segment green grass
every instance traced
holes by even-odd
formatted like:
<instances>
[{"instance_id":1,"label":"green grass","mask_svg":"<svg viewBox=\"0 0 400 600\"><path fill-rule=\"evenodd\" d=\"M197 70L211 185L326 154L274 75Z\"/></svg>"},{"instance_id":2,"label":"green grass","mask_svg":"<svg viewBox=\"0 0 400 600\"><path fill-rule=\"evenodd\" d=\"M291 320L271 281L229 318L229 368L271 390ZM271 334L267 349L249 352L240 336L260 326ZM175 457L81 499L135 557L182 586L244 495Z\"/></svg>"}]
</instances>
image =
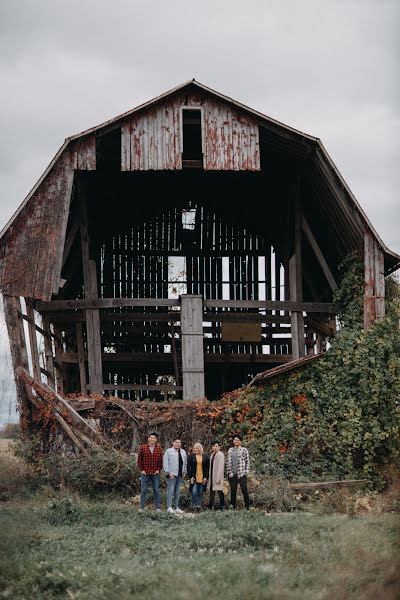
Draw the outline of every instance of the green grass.
<instances>
[{"instance_id":1,"label":"green grass","mask_svg":"<svg viewBox=\"0 0 400 600\"><path fill-rule=\"evenodd\" d=\"M204 513L192 518L149 512L140 515L132 505L103 501L89 502L77 499L62 498L48 502L33 501L10 505L4 504L0 509L0 598L40 600L59 598L89 600L141 598L170 600L256 599L396 598L396 560L399 549L399 527L395 515L370 515L352 519L346 516L322 516L300 513L266 515L261 512Z\"/></svg>"}]
</instances>

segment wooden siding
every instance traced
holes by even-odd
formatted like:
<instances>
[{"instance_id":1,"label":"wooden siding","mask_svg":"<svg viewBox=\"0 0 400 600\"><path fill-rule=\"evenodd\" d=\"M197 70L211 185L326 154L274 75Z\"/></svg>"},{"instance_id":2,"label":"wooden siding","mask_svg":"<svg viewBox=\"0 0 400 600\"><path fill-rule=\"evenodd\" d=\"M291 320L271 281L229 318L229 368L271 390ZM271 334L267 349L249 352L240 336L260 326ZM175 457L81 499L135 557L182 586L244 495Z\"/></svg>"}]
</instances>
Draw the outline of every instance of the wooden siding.
<instances>
[{"instance_id":1,"label":"wooden siding","mask_svg":"<svg viewBox=\"0 0 400 600\"><path fill-rule=\"evenodd\" d=\"M174 170L182 168L181 149L181 114L180 107L176 100L172 100L134 115L122 124L121 131L121 171L145 170Z\"/></svg>"},{"instance_id":2,"label":"wooden siding","mask_svg":"<svg viewBox=\"0 0 400 600\"><path fill-rule=\"evenodd\" d=\"M383 318L385 315L385 290L384 267L384 255L377 243L371 232L366 231L364 237L364 257L365 277L364 300L364 328L366 329L376 320Z\"/></svg>"},{"instance_id":3,"label":"wooden siding","mask_svg":"<svg viewBox=\"0 0 400 600\"><path fill-rule=\"evenodd\" d=\"M239 111L228 104L196 94L190 94L170 100L132 116L121 125L121 171L148 170L178 170L182 168L182 108L201 108L203 122L202 126L204 165L205 170L247 170L256 171L260 169L259 127L256 119Z\"/></svg>"},{"instance_id":4,"label":"wooden siding","mask_svg":"<svg viewBox=\"0 0 400 600\"><path fill-rule=\"evenodd\" d=\"M14 296L21 296L49 301L53 293L58 293L64 243L74 174L74 170L95 170L95 140L94 134L67 147L47 175L34 192L24 208L17 217L3 239L0 248L0 285L3 293Z\"/></svg>"},{"instance_id":5,"label":"wooden siding","mask_svg":"<svg viewBox=\"0 0 400 600\"><path fill-rule=\"evenodd\" d=\"M232 170L236 171L245 170L256 171L260 170L259 130L257 121L251 117L235 110L229 105L208 99L204 106L204 134L205 138L204 151L204 170Z\"/></svg>"}]
</instances>

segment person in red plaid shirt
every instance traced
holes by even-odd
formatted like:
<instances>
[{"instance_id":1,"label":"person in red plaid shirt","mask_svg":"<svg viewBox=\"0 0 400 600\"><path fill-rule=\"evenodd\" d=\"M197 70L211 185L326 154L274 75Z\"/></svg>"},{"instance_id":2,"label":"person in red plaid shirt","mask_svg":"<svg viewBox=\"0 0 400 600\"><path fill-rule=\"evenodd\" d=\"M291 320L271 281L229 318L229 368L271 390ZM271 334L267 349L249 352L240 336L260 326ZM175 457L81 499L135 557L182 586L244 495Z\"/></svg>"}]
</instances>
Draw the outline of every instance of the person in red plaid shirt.
<instances>
[{"instance_id":1,"label":"person in red plaid shirt","mask_svg":"<svg viewBox=\"0 0 400 600\"><path fill-rule=\"evenodd\" d=\"M148 438L148 443L140 446L138 454L138 466L141 472L141 486L140 507L139 511L143 512L149 484L151 482L153 491L155 507L157 512L160 512L160 495L159 491L160 477L160 471L163 465L163 455L161 447L157 442L158 435L155 433L151 433Z\"/></svg>"}]
</instances>

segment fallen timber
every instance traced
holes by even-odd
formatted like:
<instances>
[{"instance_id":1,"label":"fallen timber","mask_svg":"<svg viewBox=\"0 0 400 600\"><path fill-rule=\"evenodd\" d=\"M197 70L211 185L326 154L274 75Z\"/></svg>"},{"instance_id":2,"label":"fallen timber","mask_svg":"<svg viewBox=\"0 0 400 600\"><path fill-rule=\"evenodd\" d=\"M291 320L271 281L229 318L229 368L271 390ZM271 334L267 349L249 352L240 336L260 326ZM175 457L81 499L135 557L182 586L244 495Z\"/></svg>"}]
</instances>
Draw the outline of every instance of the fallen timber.
<instances>
[{"instance_id":1,"label":"fallen timber","mask_svg":"<svg viewBox=\"0 0 400 600\"><path fill-rule=\"evenodd\" d=\"M323 482L310 482L294 483L290 483L289 486L292 490L299 491L308 491L329 489L336 488L357 488L372 484L372 481L365 479L358 480L343 480Z\"/></svg>"},{"instance_id":2,"label":"fallen timber","mask_svg":"<svg viewBox=\"0 0 400 600\"><path fill-rule=\"evenodd\" d=\"M61 396L46 384L38 381L34 378L22 367L18 367L15 372L25 384L32 387L46 406L50 409L52 413L67 435L72 441L75 448L85 453L87 452L86 448L82 445L81 441L85 442L91 449L102 446L116 451L108 440L85 420L73 407L70 402ZM32 401L38 406L39 403L35 400L33 395L31 395Z\"/></svg>"}]
</instances>

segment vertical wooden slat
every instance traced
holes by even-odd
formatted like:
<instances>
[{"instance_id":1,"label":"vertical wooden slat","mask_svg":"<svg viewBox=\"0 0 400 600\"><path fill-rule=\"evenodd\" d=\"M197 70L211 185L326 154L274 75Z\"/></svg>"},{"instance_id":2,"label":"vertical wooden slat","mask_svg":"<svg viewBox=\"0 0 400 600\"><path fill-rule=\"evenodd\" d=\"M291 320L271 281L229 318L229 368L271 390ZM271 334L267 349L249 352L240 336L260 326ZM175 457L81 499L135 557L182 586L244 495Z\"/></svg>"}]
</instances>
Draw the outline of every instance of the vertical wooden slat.
<instances>
[{"instance_id":1,"label":"vertical wooden slat","mask_svg":"<svg viewBox=\"0 0 400 600\"><path fill-rule=\"evenodd\" d=\"M31 299L26 299L26 303L27 315L29 319L28 324L29 339L30 343L31 356L33 372L33 376L37 381L41 382L41 375L39 353L38 348L36 328L35 320L34 311Z\"/></svg>"},{"instance_id":2,"label":"vertical wooden slat","mask_svg":"<svg viewBox=\"0 0 400 600\"><path fill-rule=\"evenodd\" d=\"M82 396L87 394L87 389L85 361L85 356L83 338L82 327L82 323L76 323L76 334L77 342L78 358L80 381L80 388Z\"/></svg>"},{"instance_id":3,"label":"vertical wooden slat","mask_svg":"<svg viewBox=\"0 0 400 600\"><path fill-rule=\"evenodd\" d=\"M181 300L181 327L182 349L182 369L183 391L183 399L189 400L205 396L204 375L203 332L203 309L201 296L190 295L182 295Z\"/></svg>"},{"instance_id":4,"label":"vertical wooden slat","mask_svg":"<svg viewBox=\"0 0 400 600\"><path fill-rule=\"evenodd\" d=\"M24 330L22 320L17 314L21 311L20 298L11 296L3 294L3 299L4 313L7 329L13 370L14 374L18 366L22 366L26 371L28 367L28 360ZM17 402L21 419L26 419L29 423L30 419L30 412L31 406L29 396L28 387L24 384L20 378L16 378L15 381L17 396ZM23 428L22 434L27 433Z\"/></svg>"},{"instance_id":5,"label":"vertical wooden slat","mask_svg":"<svg viewBox=\"0 0 400 600\"><path fill-rule=\"evenodd\" d=\"M100 324L99 313L99 309L86 309L86 316L87 346L90 393L102 394L103 391L101 347ZM90 245L88 227L88 222L87 205L85 191L81 186L80 191L80 209L81 231L82 263L85 292L85 298L90 299L96 299L98 296L96 266L95 261L89 259L89 249Z\"/></svg>"},{"instance_id":6,"label":"vertical wooden slat","mask_svg":"<svg viewBox=\"0 0 400 600\"><path fill-rule=\"evenodd\" d=\"M302 301L302 267L301 244L301 232L302 214L299 199L297 196L294 207L295 213L294 223L295 221L294 234L294 253L289 262L290 294L291 301ZM295 360L305 355L304 328L304 320L302 312L291 312L291 319L292 341L292 351L293 359Z\"/></svg>"},{"instance_id":7,"label":"vertical wooden slat","mask_svg":"<svg viewBox=\"0 0 400 600\"><path fill-rule=\"evenodd\" d=\"M46 369L49 374L47 377L49 386L55 389L54 359L53 352L52 343L50 322L48 317L44 316L42 319L42 324L43 328L46 333L44 337L45 359Z\"/></svg>"}]
</instances>

